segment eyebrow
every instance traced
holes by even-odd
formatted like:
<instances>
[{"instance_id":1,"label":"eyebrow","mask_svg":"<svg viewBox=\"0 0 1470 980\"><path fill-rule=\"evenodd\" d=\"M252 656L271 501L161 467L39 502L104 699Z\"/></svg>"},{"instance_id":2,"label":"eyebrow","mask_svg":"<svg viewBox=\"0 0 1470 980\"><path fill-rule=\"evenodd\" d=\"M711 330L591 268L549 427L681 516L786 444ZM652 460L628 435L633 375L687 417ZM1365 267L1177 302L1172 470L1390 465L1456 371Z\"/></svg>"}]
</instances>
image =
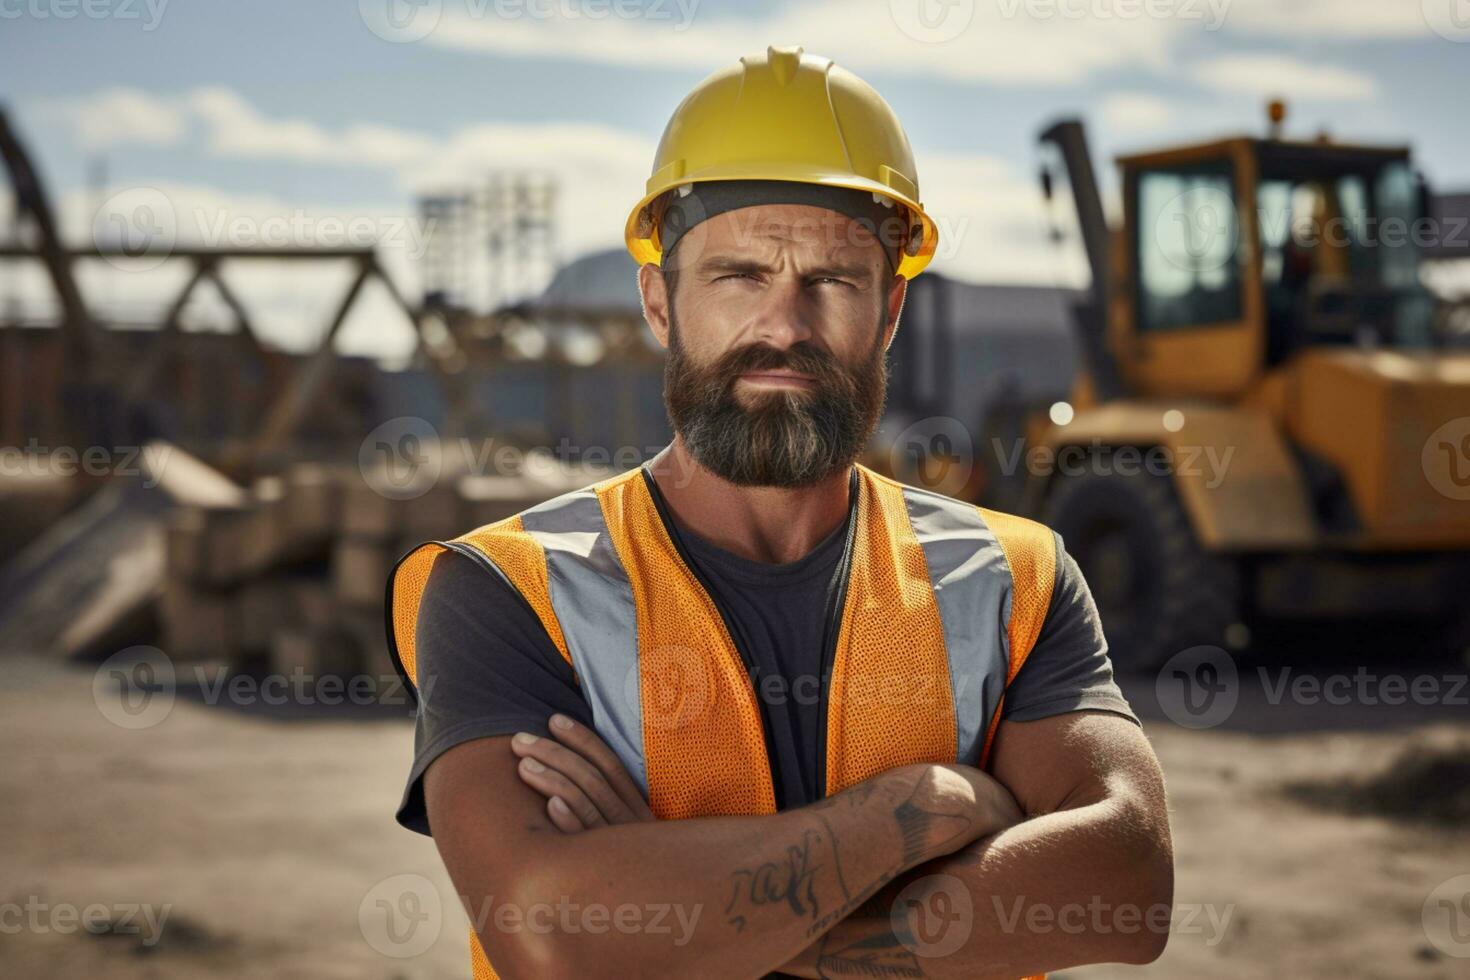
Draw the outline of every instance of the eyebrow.
<instances>
[{"instance_id":1,"label":"eyebrow","mask_svg":"<svg viewBox=\"0 0 1470 980\"><path fill-rule=\"evenodd\" d=\"M704 257L695 265L698 272L707 274L718 273L764 273L770 271L770 267L753 260L722 256ZM865 281L871 279L871 271L866 265L843 263L824 263L807 271L806 277L811 278L827 276Z\"/></svg>"}]
</instances>

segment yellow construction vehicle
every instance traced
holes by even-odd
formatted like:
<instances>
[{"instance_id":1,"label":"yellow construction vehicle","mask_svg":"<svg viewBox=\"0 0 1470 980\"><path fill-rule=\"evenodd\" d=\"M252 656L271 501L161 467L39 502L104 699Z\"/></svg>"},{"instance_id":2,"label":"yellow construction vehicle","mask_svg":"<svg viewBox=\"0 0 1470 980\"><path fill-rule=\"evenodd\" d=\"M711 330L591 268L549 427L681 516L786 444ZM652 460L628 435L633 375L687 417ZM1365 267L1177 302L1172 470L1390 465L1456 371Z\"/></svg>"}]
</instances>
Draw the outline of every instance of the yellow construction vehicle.
<instances>
[{"instance_id":1,"label":"yellow construction vehicle","mask_svg":"<svg viewBox=\"0 0 1470 980\"><path fill-rule=\"evenodd\" d=\"M1082 362L1071 398L1025 415L1026 464L1019 508L1056 528L1091 584L1116 661L1126 667L1150 667L1195 644L1246 645L1257 618L1402 616L1463 649L1470 598L1470 352L1449 349L1435 330L1441 310L1419 280L1420 245L1455 231L1425 221L1429 196L1404 147L1353 146L1327 140L1297 141L1281 138L1282 106L1273 103L1270 136L1234 138L1120 157L1122 225L1108 229L1080 121L1057 122L1040 135L1045 152L1065 166L1094 285L1074 314ZM1043 188L1051 198L1053 181L1044 167Z\"/></svg>"}]
</instances>

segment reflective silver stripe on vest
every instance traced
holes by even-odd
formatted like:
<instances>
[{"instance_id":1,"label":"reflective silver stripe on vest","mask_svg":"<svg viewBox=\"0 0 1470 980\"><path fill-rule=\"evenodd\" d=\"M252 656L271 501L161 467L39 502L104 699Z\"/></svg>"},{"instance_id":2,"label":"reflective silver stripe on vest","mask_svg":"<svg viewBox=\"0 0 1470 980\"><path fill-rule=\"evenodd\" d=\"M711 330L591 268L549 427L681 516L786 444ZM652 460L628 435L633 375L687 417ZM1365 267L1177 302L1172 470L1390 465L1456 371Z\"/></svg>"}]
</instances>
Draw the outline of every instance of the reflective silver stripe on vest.
<instances>
[{"instance_id":1,"label":"reflective silver stripe on vest","mask_svg":"<svg viewBox=\"0 0 1470 980\"><path fill-rule=\"evenodd\" d=\"M549 595L599 735L617 755L647 797L648 785L643 743L636 611L631 585L605 525L600 503L595 491L588 489L562 495L522 513L522 526L545 550Z\"/></svg>"},{"instance_id":2,"label":"reflective silver stripe on vest","mask_svg":"<svg viewBox=\"0 0 1470 980\"><path fill-rule=\"evenodd\" d=\"M996 711L1006 683L1009 661L1008 625L1011 611L1012 575L998 541L974 505L925 490L906 486L902 489L911 524L924 553L943 628L956 715L958 762L977 765L989 720Z\"/></svg>"}]
</instances>

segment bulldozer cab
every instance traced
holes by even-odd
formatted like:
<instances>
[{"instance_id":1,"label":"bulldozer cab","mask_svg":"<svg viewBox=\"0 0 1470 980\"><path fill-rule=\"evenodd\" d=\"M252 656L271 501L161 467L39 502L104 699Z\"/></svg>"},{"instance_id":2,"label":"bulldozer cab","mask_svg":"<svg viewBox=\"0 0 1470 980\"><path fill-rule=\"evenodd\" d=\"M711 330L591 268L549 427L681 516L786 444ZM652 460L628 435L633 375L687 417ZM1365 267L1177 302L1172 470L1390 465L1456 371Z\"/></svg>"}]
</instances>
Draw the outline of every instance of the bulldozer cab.
<instances>
[{"instance_id":1,"label":"bulldozer cab","mask_svg":"<svg viewBox=\"0 0 1470 980\"><path fill-rule=\"evenodd\" d=\"M1243 393L1267 370L1305 347L1332 345L1419 347L1430 343L1430 303L1419 281L1415 231L1425 211L1422 186L1411 169L1407 148L1349 146L1331 143L1241 138L1120 158L1124 214L1121 242L1116 242L1107 337L1128 387L1144 395L1203 395L1229 398Z\"/></svg>"}]
</instances>

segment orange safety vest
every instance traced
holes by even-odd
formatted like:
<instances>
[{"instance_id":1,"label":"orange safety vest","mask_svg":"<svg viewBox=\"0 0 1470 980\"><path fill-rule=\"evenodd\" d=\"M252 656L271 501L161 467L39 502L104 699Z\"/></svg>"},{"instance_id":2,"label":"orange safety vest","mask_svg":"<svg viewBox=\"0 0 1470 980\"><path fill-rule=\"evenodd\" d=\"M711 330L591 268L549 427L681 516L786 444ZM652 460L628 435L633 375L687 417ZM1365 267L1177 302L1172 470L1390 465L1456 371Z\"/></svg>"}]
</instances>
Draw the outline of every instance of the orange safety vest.
<instances>
[{"instance_id":1,"label":"orange safety vest","mask_svg":"<svg viewBox=\"0 0 1470 980\"><path fill-rule=\"evenodd\" d=\"M389 642L405 675L416 682L415 627L420 602L433 562L448 549L469 556L508 581L527 602L574 673L591 708L595 728L643 790L652 811L660 820L776 813L777 804L759 704L745 662L716 606L667 530L640 467L447 541L421 544L402 558L388 581ZM1050 603L1056 564L1055 537L1045 526L901 484L857 464L855 518L850 524L824 651L825 772L821 795L833 794L895 766L924 762L986 764L1006 688L1032 650ZM469 938L475 980L496 977L473 929Z\"/></svg>"}]
</instances>

